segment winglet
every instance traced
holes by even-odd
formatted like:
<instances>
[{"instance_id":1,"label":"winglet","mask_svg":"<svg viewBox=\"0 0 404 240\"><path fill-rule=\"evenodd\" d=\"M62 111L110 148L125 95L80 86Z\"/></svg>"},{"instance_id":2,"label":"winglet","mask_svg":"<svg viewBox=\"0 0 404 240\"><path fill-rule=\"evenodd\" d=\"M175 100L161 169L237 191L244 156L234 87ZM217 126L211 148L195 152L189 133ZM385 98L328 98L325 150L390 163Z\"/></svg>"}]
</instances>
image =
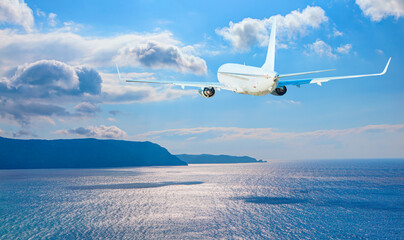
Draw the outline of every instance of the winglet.
<instances>
[{"instance_id":1,"label":"winglet","mask_svg":"<svg viewBox=\"0 0 404 240\"><path fill-rule=\"evenodd\" d=\"M384 75L386 73L391 60L391 57L390 57L383 71L380 75Z\"/></svg>"},{"instance_id":2,"label":"winglet","mask_svg":"<svg viewBox=\"0 0 404 240\"><path fill-rule=\"evenodd\" d=\"M117 64L116 63L116 67L118 75L120 81L122 82L122 81L119 69Z\"/></svg>"}]
</instances>

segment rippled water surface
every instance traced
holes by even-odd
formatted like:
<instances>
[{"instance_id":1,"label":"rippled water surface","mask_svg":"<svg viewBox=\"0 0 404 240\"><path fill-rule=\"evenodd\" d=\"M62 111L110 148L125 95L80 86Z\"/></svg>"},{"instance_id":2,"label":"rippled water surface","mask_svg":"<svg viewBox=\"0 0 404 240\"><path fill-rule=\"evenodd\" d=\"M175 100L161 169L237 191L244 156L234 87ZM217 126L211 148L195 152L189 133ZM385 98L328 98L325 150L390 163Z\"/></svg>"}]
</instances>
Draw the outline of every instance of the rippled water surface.
<instances>
[{"instance_id":1,"label":"rippled water surface","mask_svg":"<svg viewBox=\"0 0 404 240\"><path fill-rule=\"evenodd\" d=\"M231 239L321 239L325 238L338 239L404 239L404 160L347 160L341 161L327 161L210 165L195 165L176 167L151 167L118 169L0 170L0 239L84 239L210 239L214 238Z\"/></svg>"}]
</instances>

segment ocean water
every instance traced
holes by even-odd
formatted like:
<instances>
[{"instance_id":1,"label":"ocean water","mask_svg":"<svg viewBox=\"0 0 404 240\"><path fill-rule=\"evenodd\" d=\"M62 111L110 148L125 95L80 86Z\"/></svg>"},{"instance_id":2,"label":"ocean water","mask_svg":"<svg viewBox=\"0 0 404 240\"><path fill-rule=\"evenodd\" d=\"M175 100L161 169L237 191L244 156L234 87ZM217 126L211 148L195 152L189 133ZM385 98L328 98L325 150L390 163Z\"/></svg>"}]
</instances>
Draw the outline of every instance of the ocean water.
<instances>
[{"instance_id":1,"label":"ocean water","mask_svg":"<svg viewBox=\"0 0 404 240\"><path fill-rule=\"evenodd\" d=\"M279 162L243 164L195 165L176 167L151 167L114 169L0 170L0 239L404 239L404 160L336 160L331 161Z\"/></svg>"}]
</instances>

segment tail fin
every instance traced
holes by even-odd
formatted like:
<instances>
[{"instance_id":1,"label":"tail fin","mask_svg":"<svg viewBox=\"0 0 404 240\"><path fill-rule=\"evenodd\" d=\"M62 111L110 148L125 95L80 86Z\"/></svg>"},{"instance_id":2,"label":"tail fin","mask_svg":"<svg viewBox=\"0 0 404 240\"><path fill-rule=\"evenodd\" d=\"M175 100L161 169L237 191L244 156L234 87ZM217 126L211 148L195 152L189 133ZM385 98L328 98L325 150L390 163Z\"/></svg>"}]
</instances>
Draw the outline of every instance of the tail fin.
<instances>
[{"instance_id":1,"label":"tail fin","mask_svg":"<svg viewBox=\"0 0 404 240\"><path fill-rule=\"evenodd\" d=\"M275 50L276 32L276 19L275 17L272 25L271 32L269 40L268 50L266 60L262 68L263 69L267 72L274 72L275 54Z\"/></svg>"}]
</instances>

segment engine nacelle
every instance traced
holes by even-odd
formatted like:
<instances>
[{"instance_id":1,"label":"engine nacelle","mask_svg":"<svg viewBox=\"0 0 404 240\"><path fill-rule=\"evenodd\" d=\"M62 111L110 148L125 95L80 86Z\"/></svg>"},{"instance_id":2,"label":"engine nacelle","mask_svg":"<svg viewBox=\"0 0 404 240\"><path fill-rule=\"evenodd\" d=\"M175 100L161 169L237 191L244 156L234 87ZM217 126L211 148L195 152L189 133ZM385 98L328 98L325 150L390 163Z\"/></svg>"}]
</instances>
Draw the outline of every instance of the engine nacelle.
<instances>
[{"instance_id":1,"label":"engine nacelle","mask_svg":"<svg viewBox=\"0 0 404 240\"><path fill-rule=\"evenodd\" d=\"M276 88L273 92L271 92L272 95L279 96L283 96L285 93L286 95L287 89L284 85L283 87Z\"/></svg>"},{"instance_id":2,"label":"engine nacelle","mask_svg":"<svg viewBox=\"0 0 404 240\"><path fill-rule=\"evenodd\" d=\"M213 97L215 93L215 89L212 87L206 87L202 90L199 90L199 94L204 97L207 98Z\"/></svg>"}]
</instances>

